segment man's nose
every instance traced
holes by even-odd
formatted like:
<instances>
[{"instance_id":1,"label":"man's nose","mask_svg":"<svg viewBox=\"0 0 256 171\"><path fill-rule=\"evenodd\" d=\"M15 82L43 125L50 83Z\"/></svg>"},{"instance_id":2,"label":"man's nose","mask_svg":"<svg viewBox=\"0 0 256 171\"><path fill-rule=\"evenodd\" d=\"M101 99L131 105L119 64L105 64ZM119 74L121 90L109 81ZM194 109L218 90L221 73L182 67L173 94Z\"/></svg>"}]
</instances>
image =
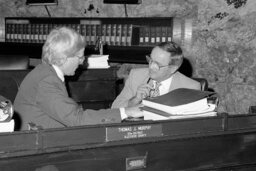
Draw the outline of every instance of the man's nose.
<instances>
[{"instance_id":1,"label":"man's nose","mask_svg":"<svg viewBox=\"0 0 256 171\"><path fill-rule=\"evenodd\" d=\"M153 70L157 70L157 67L154 62L153 62L149 64L149 69Z\"/></svg>"},{"instance_id":2,"label":"man's nose","mask_svg":"<svg viewBox=\"0 0 256 171\"><path fill-rule=\"evenodd\" d=\"M85 59L85 57L79 59L79 63L80 65L83 64L83 63Z\"/></svg>"}]
</instances>

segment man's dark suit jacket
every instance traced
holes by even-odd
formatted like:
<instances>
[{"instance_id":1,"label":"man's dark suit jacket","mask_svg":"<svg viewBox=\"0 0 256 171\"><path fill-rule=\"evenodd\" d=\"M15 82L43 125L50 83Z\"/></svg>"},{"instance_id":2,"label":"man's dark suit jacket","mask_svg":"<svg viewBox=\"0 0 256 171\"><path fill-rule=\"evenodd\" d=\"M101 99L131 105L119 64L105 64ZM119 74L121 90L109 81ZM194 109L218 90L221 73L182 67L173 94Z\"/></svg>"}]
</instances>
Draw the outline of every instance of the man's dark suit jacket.
<instances>
[{"instance_id":1,"label":"man's dark suit jacket","mask_svg":"<svg viewBox=\"0 0 256 171\"><path fill-rule=\"evenodd\" d=\"M91 124L95 124L114 123L121 122L121 118L120 114L119 109L110 110L110 109L97 111L93 110L84 110L71 98L68 95L65 84L57 75L57 74L53 67L47 64L39 64L36 68L31 71L25 78L21 84L18 92L14 102L14 108L16 112L20 115L21 119L21 130L28 130L28 123L32 122L33 123L44 128L52 128L70 126L74 126Z\"/></svg>"}]
</instances>

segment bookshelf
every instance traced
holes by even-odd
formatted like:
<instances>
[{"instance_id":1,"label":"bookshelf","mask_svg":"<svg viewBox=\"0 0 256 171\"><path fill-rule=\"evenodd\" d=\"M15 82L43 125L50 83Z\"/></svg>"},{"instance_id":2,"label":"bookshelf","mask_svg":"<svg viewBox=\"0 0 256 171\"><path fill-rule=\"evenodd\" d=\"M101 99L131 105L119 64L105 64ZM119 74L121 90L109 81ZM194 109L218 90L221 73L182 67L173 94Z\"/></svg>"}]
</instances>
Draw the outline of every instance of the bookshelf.
<instances>
[{"instance_id":1,"label":"bookshelf","mask_svg":"<svg viewBox=\"0 0 256 171\"><path fill-rule=\"evenodd\" d=\"M87 45L87 53L95 53L93 50L97 40L100 38L104 46L104 54L108 53L110 56L110 60L117 62L119 61L126 62L144 63L145 59L144 58L156 44L161 42L170 41L173 39L173 18L169 17L138 18L43 18L7 17L5 20L5 41L4 43L6 47L4 50L6 53L10 53L8 47L20 49L17 53L26 53L32 58L41 58L41 47L50 31L54 28L62 26L71 27L85 37ZM33 49L38 51L36 52L31 52L31 47L36 47ZM27 52L25 48L29 48Z\"/></svg>"}]
</instances>

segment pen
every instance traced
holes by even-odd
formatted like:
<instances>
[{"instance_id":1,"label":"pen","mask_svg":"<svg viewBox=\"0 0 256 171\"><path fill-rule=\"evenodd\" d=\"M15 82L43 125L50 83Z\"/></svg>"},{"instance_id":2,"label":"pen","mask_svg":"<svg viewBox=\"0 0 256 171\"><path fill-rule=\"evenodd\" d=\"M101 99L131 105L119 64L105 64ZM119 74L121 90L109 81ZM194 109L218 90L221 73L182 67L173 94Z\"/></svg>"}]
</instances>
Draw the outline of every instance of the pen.
<instances>
[{"instance_id":1,"label":"pen","mask_svg":"<svg viewBox=\"0 0 256 171\"><path fill-rule=\"evenodd\" d=\"M148 84L150 82L151 78L149 77L146 83Z\"/></svg>"}]
</instances>

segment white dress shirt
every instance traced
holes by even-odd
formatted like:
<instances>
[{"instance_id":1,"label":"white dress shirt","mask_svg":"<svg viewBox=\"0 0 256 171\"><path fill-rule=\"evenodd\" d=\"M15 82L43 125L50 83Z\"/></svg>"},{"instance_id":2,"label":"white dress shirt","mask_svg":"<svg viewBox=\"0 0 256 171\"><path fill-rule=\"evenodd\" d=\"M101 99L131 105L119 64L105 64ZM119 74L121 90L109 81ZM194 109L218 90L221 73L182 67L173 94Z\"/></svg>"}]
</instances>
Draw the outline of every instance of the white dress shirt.
<instances>
[{"instance_id":1,"label":"white dress shirt","mask_svg":"<svg viewBox=\"0 0 256 171\"><path fill-rule=\"evenodd\" d=\"M161 84L159 88L160 94L161 95L163 95L169 92L170 86L172 81L172 77L171 77L159 83ZM156 82L154 79L153 82L154 88L156 84Z\"/></svg>"},{"instance_id":2,"label":"white dress shirt","mask_svg":"<svg viewBox=\"0 0 256 171\"><path fill-rule=\"evenodd\" d=\"M62 72L58 66L54 65L52 65L57 74L57 75L64 83L65 80L63 72Z\"/></svg>"}]
</instances>

